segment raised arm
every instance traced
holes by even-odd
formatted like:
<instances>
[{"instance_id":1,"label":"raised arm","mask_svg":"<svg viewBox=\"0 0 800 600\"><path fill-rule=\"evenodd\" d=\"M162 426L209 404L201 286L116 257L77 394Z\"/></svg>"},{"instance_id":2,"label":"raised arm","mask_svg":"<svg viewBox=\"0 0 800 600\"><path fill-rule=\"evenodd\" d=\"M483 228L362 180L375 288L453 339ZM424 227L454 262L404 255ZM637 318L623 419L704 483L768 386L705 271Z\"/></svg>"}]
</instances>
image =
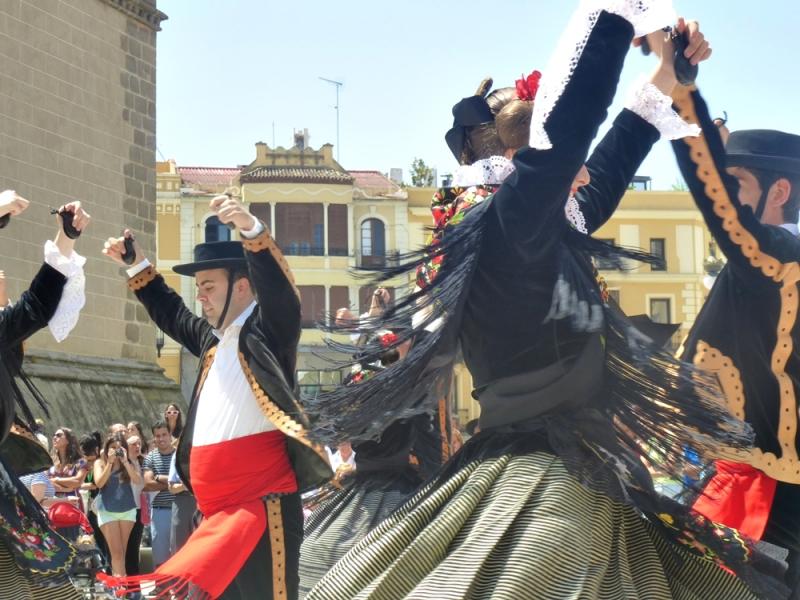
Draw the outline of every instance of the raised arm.
<instances>
[{"instance_id":1,"label":"raised arm","mask_svg":"<svg viewBox=\"0 0 800 600\"><path fill-rule=\"evenodd\" d=\"M200 356L209 336L213 335L211 326L206 320L196 316L187 308L179 294L169 287L163 278L145 256L138 242L134 241L134 266L128 269L128 286L144 306L152 320L167 335L196 356ZM126 230L123 236L118 238L109 238L104 245L103 253L120 265L124 265L121 256L125 251L124 244L125 238L134 236L130 230Z\"/></svg>"},{"instance_id":2,"label":"raised arm","mask_svg":"<svg viewBox=\"0 0 800 600\"><path fill-rule=\"evenodd\" d=\"M687 138L673 142L673 147L682 174L711 233L736 273L747 275L760 275L779 281L787 270L782 268L783 264L797 262L800 244L789 232L777 227L760 223L750 207L745 206L738 200L739 182L725 171L725 150L718 129L713 123L704 100L696 89L678 88L673 95L676 108L684 119L700 126L703 134L696 138Z\"/></svg>"},{"instance_id":3,"label":"raised arm","mask_svg":"<svg viewBox=\"0 0 800 600\"><path fill-rule=\"evenodd\" d=\"M613 99L624 60L633 38L634 30L630 22L619 16L604 11L599 14L570 77L568 66L550 64L535 101L532 128L534 144L547 149L526 148L517 152L514 158L515 171L496 193L493 202L503 236L509 246L524 258L535 257L547 246L555 243L554 227L563 226L563 209L573 180L586 159L590 145L606 115L608 107ZM548 94L557 96L552 108L537 110L537 102L548 103ZM568 79L562 92L547 88L558 88L560 69ZM548 140L542 140L534 133L542 128ZM545 120L543 125L536 122L543 110ZM574 58L567 55L562 58L569 64Z\"/></svg>"},{"instance_id":4,"label":"raised arm","mask_svg":"<svg viewBox=\"0 0 800 600\"><path fill-rule=\"evenodd\" d=\"M211 209L216 212L221 222L234 224L241 234L252 287L258 303L257 321L258 327L267 337L275 351L281 352L287 349L295 349L301 333L301 313L300 296L294 282L294 277L286 260L266 226L250 214L237 198L218 196L211 203Z\"/></svg>"},{"instance_id":5,"label":"raised arm","mask_svg":"<svg viewBox=\"0 0 800 600\"><path fill-rule=\"evenodd\" d=\"M585 220L587 232L591 234L602 226L611 216L618 206L634 175L656 141L662 136L670 140L698 134L700 129L686 123L673 110L670 96L677 84L674 62L674 47L668 36L659 30L647 36L648 44L660 61L658 66L650 78L637 83L631 90L624 109L615 120L613 126L596 147L586 164L590 177L590 182L579 190L576 195ZM688 38L685 56L692 64L698 64L710 58L711 52L709 44L696 21L686 22L681 18L678 22L677 30Z\"/></svg>"},{"instance_id":6,"label":"raised arm","mask_svg":"<svg viewBox=\"0 0 800 600\"><path fill-rule=\"evenodd\" d=\"M54 239L45 243L44 262L28 288L14 305L4 305L0 311L0 344L6 347L14 347L50 323L53 334L60 343L77 323L79 313L85 300L83 288L85 281L82 268L85 259L74 252L75 240L64 236L59 215L59 227ZM21 213L29 204L13 192L6 191L0 194L0 216ZM73 214L73 225L81 232L87 227L91 218L81 207L80 202L73 202L60 208ZM64 303L65 295L70 299Z\"/></svg>"}]
</instances>

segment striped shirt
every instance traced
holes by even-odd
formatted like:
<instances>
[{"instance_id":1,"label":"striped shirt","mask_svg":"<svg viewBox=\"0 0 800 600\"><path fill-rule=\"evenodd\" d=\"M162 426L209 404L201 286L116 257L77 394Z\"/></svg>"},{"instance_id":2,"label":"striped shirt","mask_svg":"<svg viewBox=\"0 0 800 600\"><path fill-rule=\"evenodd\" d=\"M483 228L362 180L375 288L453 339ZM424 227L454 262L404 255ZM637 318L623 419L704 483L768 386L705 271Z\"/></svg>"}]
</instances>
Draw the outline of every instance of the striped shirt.
<instances>
[{"instance_id":1,"label":"striped shirt","mask_svg":"<svg viewBox=\"0 0 800 600\"><path fill-rule=\"evenodd\" d=\"M33 474L25 475L20 477L20 481L28 488L29 492L33 484L41 483L45 485L45 491L44 498L50 498L55 497L56 494L55 489L49 477L47 471L41 471Z\"/></svg>"},{"instance_id":2,"label":"striped shirt","mask_svg":"<svg viewBox=\"0 0 800 600\"><path fill-rule=\"evenodd\" d=\"M148 453L143 464L143 471L149 470L153 472L154 477L162 475L168 476L170 471L170 464L174 450L167 454L163 454L156 448ZM157 508L171 508L175 496L166 490L157 493L152 502L152 507Z\"/></svg>"}]
</instances>

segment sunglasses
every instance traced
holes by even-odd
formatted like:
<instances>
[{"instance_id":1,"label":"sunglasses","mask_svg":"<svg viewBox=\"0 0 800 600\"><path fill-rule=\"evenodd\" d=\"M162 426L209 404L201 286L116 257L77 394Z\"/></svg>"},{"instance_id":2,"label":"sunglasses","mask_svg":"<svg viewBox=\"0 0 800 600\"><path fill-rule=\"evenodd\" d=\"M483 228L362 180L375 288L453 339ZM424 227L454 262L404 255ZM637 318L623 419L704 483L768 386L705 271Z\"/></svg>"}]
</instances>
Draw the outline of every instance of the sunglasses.
<instances>
[{"instance_id":1,"label":"sunglasses","mask_svg":"<svg viewBox=\"0 0 800 600\"><path fill-rule=\"evenodd\" d=\"M180 413L180 411L170 410L172 411L166 411L165 414L168 415L179 415Z\"/></svg>"},{"instance_id":2,"label":"sunglasses","mask_svg":"<svg viewBox=\"0 0 800 600\"><path fill-rule=\"evenodd\" d=\"M58 432L53 435L54 438L59 438L64 436L64 433L62 432Z\"/></svg>"}]
</instances>

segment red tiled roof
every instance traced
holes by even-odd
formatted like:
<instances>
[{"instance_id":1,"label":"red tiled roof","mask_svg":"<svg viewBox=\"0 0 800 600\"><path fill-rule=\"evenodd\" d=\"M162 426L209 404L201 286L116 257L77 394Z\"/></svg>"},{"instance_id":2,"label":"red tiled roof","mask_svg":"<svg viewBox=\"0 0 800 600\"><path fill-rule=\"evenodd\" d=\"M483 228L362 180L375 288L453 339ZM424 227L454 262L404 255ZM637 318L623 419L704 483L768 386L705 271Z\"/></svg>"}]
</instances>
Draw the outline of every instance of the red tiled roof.
<instances>
[{"instance_id":1,"label":"red tiled roof","mask_svg":"<svg viewBox=\"0 0 800 600\"><path fill-rule=\"evenodd\" d=\"M348 172L354 177L354 186L360 190L366 197L394 196L398 194L401 190L400 186L378 171L356 170L352 170Z\"/></svg>"},{"instance_id":2,"label":"red tiled roof","mask_svg":"<svg viewBox=\"0 0 800 600\"><path fill-rule=\"evenodd\" d=\"M347 172L328 167L307 167L257 166L241 174L240 183L266 182L285 183L296 182L319 183L350 184L353 182L353 177Z\"/></svg>"},{"instance_id":3,"label":"red tiled roof","mask_svg":"<svg viewBox=\"0 0 800 600\"><path fill-rule=\"evenodd\" d=\"M220 188L224 188L232 185L233 180L241 173L239 168L197 167L178 167L177 170L181 177L182 185L195 188L201 190L210 190L215 191Z\"/></svg>"}]
</instances>

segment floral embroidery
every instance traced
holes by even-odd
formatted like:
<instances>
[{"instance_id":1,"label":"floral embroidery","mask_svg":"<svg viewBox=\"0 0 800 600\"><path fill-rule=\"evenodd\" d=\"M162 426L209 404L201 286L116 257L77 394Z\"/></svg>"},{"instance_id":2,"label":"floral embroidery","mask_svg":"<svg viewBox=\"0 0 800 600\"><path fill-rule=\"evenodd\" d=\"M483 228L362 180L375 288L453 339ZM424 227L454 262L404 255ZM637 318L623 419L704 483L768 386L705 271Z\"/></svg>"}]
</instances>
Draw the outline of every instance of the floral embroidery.
<instances>
[{"instance_id":1,"label":"floral embroidery","mask_svg":"<svg viewBox=\"0 0 800 600\"><path fill-rule=\"evenodd\" d=\"M40 525L24 513L19 498L15 498L16 509L19 525L15 526L0 514L0 527L6 534L5 539L14 545L14 549L22 556L31 561L35 561L39 563L49 563L61 550L58 537L48 529Z\"/></svg>"},{"instance_id":2,"label":"floral embroidery","mask_svg":"<svg viewBox=\"0 0 800 600\"><path fill-rule=\"evenodd\" d=\"M434 226L429 243L432 251L428 260L418 268L416 282L419 289L425 289L431 285L441 267L445 256L440 252L435 252L435 248L440 242L447 227L458 225L464 218L469 210L496 192L500 185L481 185L465 189L460 187L446 188L439 189L434 195L431 202L431 210L434 220Z\"/></svg>"}]
</instances>

